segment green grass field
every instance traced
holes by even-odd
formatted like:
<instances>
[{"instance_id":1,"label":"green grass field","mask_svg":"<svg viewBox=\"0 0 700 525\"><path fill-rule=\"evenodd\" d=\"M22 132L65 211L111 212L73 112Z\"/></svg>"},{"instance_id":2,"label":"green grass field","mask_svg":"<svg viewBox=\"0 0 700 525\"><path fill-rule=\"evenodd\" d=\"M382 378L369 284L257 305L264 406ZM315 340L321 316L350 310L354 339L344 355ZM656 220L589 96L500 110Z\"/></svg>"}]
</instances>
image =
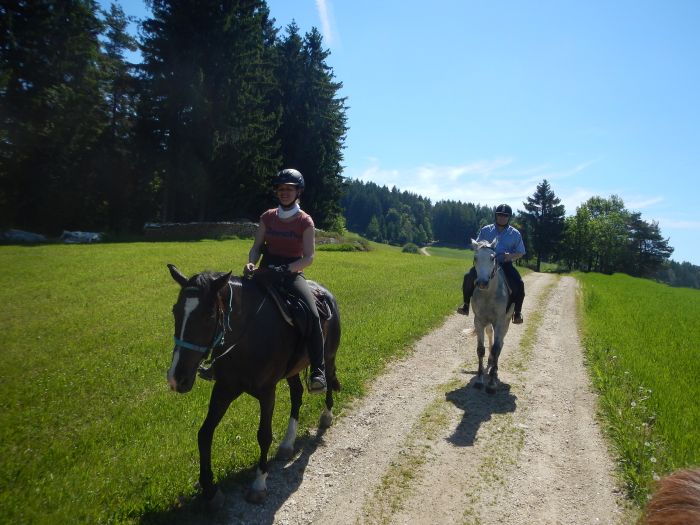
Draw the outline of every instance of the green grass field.
<instances>
[{"instance_id":1,"label":"green grass field","mask_svg":"<svg viewBox=\"0 0 700 525\"><path fill-rule=\"evenodd\" d=\"M655 478L678 468L700 465L700 292L691 289L673 288L647 280L633 278L625 275L576 274L583 286L583 322L587 355L594 380L601 393L600 401L608 431L619 455L619 463L631 495L639 505L643 505Z\"/></svg>"},{"instance_id":2,"label":"green grass field","mask_svg":"<svg viewBox=\"0 0 700 525\"><path fill-rule=\"evenodd\" d=\"M174 243L135 243L92 245L53 245L30 247L0 247L0 298L4 346L0 368L0 523L166 523L172 520L172 508L190 505L198 472L196 434L206 411L211 384L199 381L188 395L170 393L164 378L172 353L172 322L170 310L179 290L164 266L171 261L188 275L207 269L241 272L251 241L229 240ZM363 385L416 339L440 323L459 302L465 259L401 254L400 249L375 244L370 252L320 252L306 275L328 286L338 299L344 330L337 364L344 391L337 397L336 412L363 393ZM245 395L234 403L215 434L213 454L215 476L226 485L250 480L258 452L255 435L258 417L256 402ZM280 383L274 423L275 446L283 436L289 411L288 388ZM316 426L323 400L305 396L300 428Z\"/></svg>"},{"instance_id":3,"label":"green grass field","mask_svg":"<svg viewBox=\"0 0 700 525\"><path fill-rule=\"evenodd\" d=\"M192 498L198 473L196 433L205 415L211 384L199 381L188 395L170 393L165 381L172 350L172 322L170 308L179 291L164 265L172 261L187 275L206 269L240 271L247 258L250 240L228 240L174 243L134 243L74 246L0 247L0 301L4 308L0 325L5 342L0 373L0 523L169 523L197 510ZM698 357L700 294L695 290L676 289L620 275L579 274L583 286L585 340L592 373L599 389L607 427L618 449L631 494L642 504L653 475L700 462ZM343 390L337 398L336 413L363 393L364 384L381 372L388 361L401 355L413 341L440 323L460 301L461 278L472 257L471 251L430 247L431 257L401 253L400 248L374 244L371 252L320 252L307 275L329 287L339 300L344 332L337 362ZM258 453L255 436L258 414L255 401L245 395L234 403L214 435L214 473L226 489L251 480ZM280 383L273 427L276 445L284 434L289 407L287 385ZM323 400L305 396L300 428L315 427Z\"/></svg>"}]
</instances>

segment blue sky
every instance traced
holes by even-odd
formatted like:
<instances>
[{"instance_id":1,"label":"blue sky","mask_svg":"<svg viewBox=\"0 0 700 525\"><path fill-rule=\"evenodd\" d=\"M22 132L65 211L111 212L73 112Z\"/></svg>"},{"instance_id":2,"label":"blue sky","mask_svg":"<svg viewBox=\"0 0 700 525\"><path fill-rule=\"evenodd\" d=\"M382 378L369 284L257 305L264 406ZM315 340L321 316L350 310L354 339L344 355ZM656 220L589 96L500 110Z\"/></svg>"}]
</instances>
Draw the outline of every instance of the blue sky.
<instances>
[{"instance_id":1,"label":"blue sky","mask_svg":"<svg viewBox=\"0 0 700 525\"><path fill-rule=\"evenodd\" d=\"M328 62L343 85L341 95L347 97L349 130L344 155L345 176L411 191L434 200L451 199L490 205L506 202L518 210L545 177L570 214L588 197L619 195L629 210L641 212L646 221L656 220L675 251L672 259L700 265L700 182L700 2L693 0L578 0L426 1L391 0L267 0L279 28L295 20L303 33L317 26L331 52ZM128 14L144 17L147 12L141 0L125 0L120 3Z\"/></svg>"}]
</instances>

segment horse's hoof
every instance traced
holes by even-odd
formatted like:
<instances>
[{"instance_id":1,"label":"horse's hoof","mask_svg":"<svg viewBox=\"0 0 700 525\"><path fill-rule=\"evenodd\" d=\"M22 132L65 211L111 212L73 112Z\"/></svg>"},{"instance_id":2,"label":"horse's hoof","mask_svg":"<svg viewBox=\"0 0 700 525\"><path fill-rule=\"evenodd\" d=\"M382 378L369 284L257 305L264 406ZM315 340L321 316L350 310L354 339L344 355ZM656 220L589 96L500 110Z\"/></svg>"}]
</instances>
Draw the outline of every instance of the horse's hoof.
<instances>
[{"instance_id":1,"label":"horse's hoof","mask_svg":"<svg viewBox=\"0 0 700 525\"><path fill-rule=\"evenodd\" d=\"M282 461L287 461L291 460L294 454L294 448L287 448L279 447L276 454L275 459Z\"/></svg>"},{"instance_id":2,"label":"horse's hoof","mask_svg":"<svg viewBox=\"0 0 700 525\"><path fill-rule=\"evenodd\" d=\"M333 416L331 412L324 411L321 415L319 423L319 427L324 429L329 428L332 424L333 420Z\"/></svg>"},{"instance_id":3,"label":"horse's hoof","mask_svg":"<svg viewBox=\"0 0 700 525\"><path fill-rule=\"evenodd\" d=\"M225 501L225 497L221 490L218 487L215 493L212 498L207 501L207 506L210 511L215 511L221 509L223 506Z\"/></svg>"},{"instance_id":4,"label":"horse's hoof","mask_svg":"<svg viewBox=\"0 0 700 525\"><path fill-rule=\"evenodd\" d=\"M246 501L253 504L260 504L264 503L267 494L267 490L262 490L258 491L251 488L248 488L246 491L244 496Z\"/></svg>"}]
</instances>

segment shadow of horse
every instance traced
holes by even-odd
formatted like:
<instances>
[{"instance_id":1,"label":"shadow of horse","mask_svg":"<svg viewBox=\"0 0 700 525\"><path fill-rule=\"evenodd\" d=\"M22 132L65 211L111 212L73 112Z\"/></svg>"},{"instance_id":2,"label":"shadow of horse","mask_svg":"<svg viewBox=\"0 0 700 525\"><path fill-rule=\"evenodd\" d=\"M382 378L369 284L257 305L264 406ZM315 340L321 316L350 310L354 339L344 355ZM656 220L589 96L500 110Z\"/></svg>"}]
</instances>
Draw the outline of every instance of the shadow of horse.
<instances>
[{"instance_id":1,"label":"shadow of horse","mask_svg":"<svg viewBox=\"0 0 700 525\"><path fill-rule=\"evenodd\" d=\"M510 385L500 381L495 393L488 395L482 389L474 388L474 383L478 380L478 376L474 376L467 384L445 394L446 399L464 412L463 418L448 439L449 442L457 446L473 446L477 433L482 423L489 421L494 413L501 414L515 411L517 397L510 392Z\"/></svg>"},{"instance_id":2,"label":"shadow of horse","mask_svg":"<svg viewBox=\"0 0 700 525\"><path fill-rule=\"evenodd\" d=\"M270 484L274 485L274 491L270 491L264 505L251 505L245 498L246 489L255 473L255 466L232 474L219 480L220 487L225 490L225 503L221 509L213 510L201 496L197 495L168 510L160 512L149 512L143 515L138 522L143 525L169 524L178 525L228 525L232 523L239 523L249 525L270 525L274 523L277 512L293 494L297 492L303 481L305 472L311 457L322 443L327 429L320 427L313 434L297 438L294 456L289 460L274 459L270 461Z\"/></svg>"}]
</instances>

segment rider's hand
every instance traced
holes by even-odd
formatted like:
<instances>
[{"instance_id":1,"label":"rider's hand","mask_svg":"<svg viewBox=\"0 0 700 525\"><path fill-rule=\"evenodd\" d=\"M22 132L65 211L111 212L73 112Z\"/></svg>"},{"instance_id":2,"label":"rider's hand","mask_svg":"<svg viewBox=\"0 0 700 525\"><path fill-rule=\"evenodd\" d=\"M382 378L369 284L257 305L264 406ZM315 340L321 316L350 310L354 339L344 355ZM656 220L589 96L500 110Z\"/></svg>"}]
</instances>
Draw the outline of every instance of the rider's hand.
<instances>
[{"instance_id":1,"label":"rider's hand","mask_svg":"<svg viewBox=\"0 0 700 525\"><path fill-rule=\"evenodd\" d=\"M282 265L277 265L279 266L271 265L269 267L270 269L277 272L282 273L287 272L289 271L289 267L286 263Z\"/></svg>"},{"instance_id":2,"label":"rider's hand","mask_svg":"<svg viewBox=\"0 0 700 525\"><path fill-rule=\"evenodd\" d=\"M245 277L251 276L255 269L255 267L254 263L249 263L248 263L244 266L243 273Z\"/></svg>"},{"instance_id":3,"label":"rider's hand","mask_svg":"<svg viewBox=\"0 0 700 525\"><path fill-rule=\"evenodd\" d=\"M505 252L503 256L503 260L504 262L508 262L512 261L511 253Z\"/></svg>"}]
</instances>

